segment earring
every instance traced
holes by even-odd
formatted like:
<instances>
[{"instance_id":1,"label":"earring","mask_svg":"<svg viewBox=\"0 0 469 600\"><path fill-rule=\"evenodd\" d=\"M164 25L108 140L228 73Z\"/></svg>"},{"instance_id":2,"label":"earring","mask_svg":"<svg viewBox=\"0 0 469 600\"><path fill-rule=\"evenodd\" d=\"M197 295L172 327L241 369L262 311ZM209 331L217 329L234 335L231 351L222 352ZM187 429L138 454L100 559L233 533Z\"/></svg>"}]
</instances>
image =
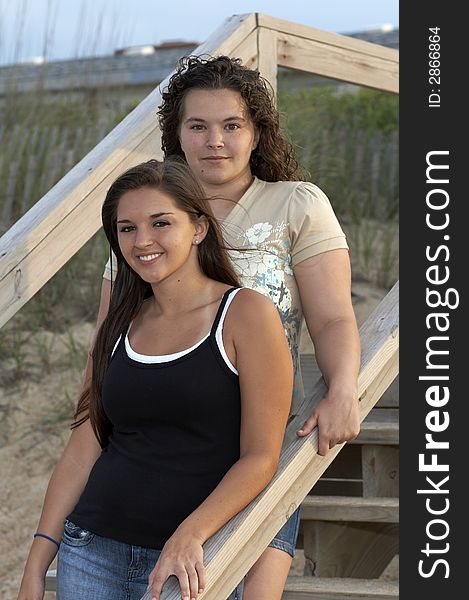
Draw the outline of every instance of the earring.
<instances>
[{"instance_id":1,"label":"earring","mask_svg":"<svg viewBox=\"0 0 469 600\"><path fill-rule=\"evenodd\" d=\"M197 238L195 241L194 239L194 244L198 244L199 242L199 241Z\"/></svg>"}]
</instances>

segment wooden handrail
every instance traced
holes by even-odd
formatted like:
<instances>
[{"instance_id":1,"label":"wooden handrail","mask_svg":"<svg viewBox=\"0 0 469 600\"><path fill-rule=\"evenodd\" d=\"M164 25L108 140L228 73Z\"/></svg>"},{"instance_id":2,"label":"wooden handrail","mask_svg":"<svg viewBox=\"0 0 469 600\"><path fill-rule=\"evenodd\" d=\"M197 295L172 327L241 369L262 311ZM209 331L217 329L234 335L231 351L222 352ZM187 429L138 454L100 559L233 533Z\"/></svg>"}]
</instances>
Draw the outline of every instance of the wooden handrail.
<instances>
[{"instance_id":1,"label":"wooden handrail","mask_svg":"<svg viewBox=\"0 0 469 600\"><path fill-rule=\"evenodd\" d=\"M258 26L276 36L277 44L277 61L278 65L313 73L351 83L394 93L398 93L399 78L398 71L399 51L342 35L328 32L260 14L258 18Z\"/></svg>"},{"instance_id":2,"label":"wooden handrail","mask_svg":"<svg viewBox=\"0 0 469 600\"><path fill-rule=\"evenodd\" d=\"M162 98L157 87L121 122L41 199L0 238L0 327L6 322L87 242L100 226L100 209L106 190L117 176L130 166L151 158L161 158L160 134L155 113ZM199 54L212 53L242 54L242 46L255 30L256 20L254 15L232 16L201 46L195 52ZM168 81L167 77L159 86L164 87Z\"/></svg>"},{"instance_id":3,"label":"wooden handrail","mask_svg":"<svg viewBox=\"0 0 469 600\"><path fill-rule=\"evenodd\" d=\"M199 596L200 600L217 600L228 597L289 517L302 501L345 444L340 444L329 451L325 458L317 454L318 447L317 428L307 438L298 438L295 432L311 412L311 407L322 399L326 389L321 378L313 389L312 400L303 402L298 414L288 427L277 473L264 491L253 501L206 542L204 549L204 557L206 568L206 587L204 593ZM359 379L360 417L362 422L398 373L399 328L398 303L399 284L397 283L359 329L362 347L362 358ZM180 600L179 583L171 576L162 594L162 600ZM141 600L151 600L151 594L146 593Z\"/></svg>"},{"instance_id":4,"label":"wooden handrail","mask_svg":"<svg viewBox=\"0 0 469 600\"><path fill-rule=\"evenodd\" d=\"M0 327L10 319L91 237L100 228L100 209L106 190L114 179L128 167L149 158L161 158L160 134L155 113L161 101L160 88L165 88L169 76L152 92L88 154L0 238ZM193 54L225 54L240 57L247 66L258 66L261 72L275 88L277 65L282 65L388 91L397 92L398 52L378 45L323 31L256 13L230 16Z\"/></svg>"}]
</instances>

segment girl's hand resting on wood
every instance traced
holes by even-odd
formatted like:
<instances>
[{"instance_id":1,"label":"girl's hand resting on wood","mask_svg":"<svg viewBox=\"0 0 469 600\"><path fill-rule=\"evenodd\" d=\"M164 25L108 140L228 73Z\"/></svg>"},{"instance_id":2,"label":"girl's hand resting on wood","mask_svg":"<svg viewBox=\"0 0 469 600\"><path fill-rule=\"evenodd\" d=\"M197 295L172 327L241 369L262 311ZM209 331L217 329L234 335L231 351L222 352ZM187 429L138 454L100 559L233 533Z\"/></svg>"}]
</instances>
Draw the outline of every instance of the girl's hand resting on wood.
<instances>
[{"instance_id":1,"label":"girl's hand resting on wood","mask_svg":"<svg viewBox=\"0 0 469 600\"><path fill-rule=\"evenodd\" d=\"M195 600L205 587L205 568L203 562L203 550L201 541L193 537L181 534L176 531L166 543L156 564L149 577L149 589L152 593L151 600L159 600L164 585L168 578L174 574L178 579L183 600Z\"/></svg>"},{"instance_id":2,"label":"girl's hand resting on wood","mask_svg":"<svg viewBox=\"0 0 469 600\"><path fill-rule=\"evenodd\" d=\"M325 456L329 450L337 444L349 441L356 438L360 431L360 422L359 405L356 393L340 395L329 392L319 403L297 433L298 437L304 437L312 432L315 427L318 426L318 454Z\"/></svg>"}]
</instances>

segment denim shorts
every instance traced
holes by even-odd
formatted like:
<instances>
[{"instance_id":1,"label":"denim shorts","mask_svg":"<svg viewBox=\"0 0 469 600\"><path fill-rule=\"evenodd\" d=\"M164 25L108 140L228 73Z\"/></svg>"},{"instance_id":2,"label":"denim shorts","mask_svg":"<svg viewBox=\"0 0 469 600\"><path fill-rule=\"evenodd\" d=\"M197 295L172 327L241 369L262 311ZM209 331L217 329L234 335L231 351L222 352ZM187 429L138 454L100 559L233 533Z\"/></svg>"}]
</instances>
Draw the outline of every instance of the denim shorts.
<instances>
[{"instance_id":1,"label":"denim shorts","mask_svg":"<svg viewBox=\"0 0 469 600\"><path fill-rule=\"evenodd\" d=\"M295 511L280 530L272 541L269 546L283 551L287 553L292 557L294 557L300 522L300 507L295 510Z\"/></svg>"},{"instance_id":2,"label":"denim shorts","mask_svg":"<svg viewBox=\"0 0 469 600\"><path fill-rule=\"evenodd\" d=\"M131 545L102 537L81 528L66 519L61 545L59 549L57 567L57 583L56 600L141 600L147 591L148 578L160 555L160 551ZM227 600L241 600L243 591L242 581Z\"/></svg>"}]
</instances>

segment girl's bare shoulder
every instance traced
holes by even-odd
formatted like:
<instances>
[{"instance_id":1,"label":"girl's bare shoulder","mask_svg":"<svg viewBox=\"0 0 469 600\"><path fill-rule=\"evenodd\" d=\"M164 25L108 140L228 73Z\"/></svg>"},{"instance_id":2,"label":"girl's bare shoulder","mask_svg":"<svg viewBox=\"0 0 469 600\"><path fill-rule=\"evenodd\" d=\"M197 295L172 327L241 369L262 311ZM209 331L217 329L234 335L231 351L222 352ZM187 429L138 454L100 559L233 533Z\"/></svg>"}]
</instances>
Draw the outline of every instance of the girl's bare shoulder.
<instances>
[{"instance_id":1,"label":"girl's bare shoulder","mask_svg":"<svg viewBox=\"0 0 469 600\"><path fill-rule=\"evenodd\" d=\"M261 293L249 288L242 288L236 295L232 302L232 308L230 309L232 320L247 323L251 326L266 320L279 319L278 312L275 305L272 300Z\"/></svg>"}]
</instances>

